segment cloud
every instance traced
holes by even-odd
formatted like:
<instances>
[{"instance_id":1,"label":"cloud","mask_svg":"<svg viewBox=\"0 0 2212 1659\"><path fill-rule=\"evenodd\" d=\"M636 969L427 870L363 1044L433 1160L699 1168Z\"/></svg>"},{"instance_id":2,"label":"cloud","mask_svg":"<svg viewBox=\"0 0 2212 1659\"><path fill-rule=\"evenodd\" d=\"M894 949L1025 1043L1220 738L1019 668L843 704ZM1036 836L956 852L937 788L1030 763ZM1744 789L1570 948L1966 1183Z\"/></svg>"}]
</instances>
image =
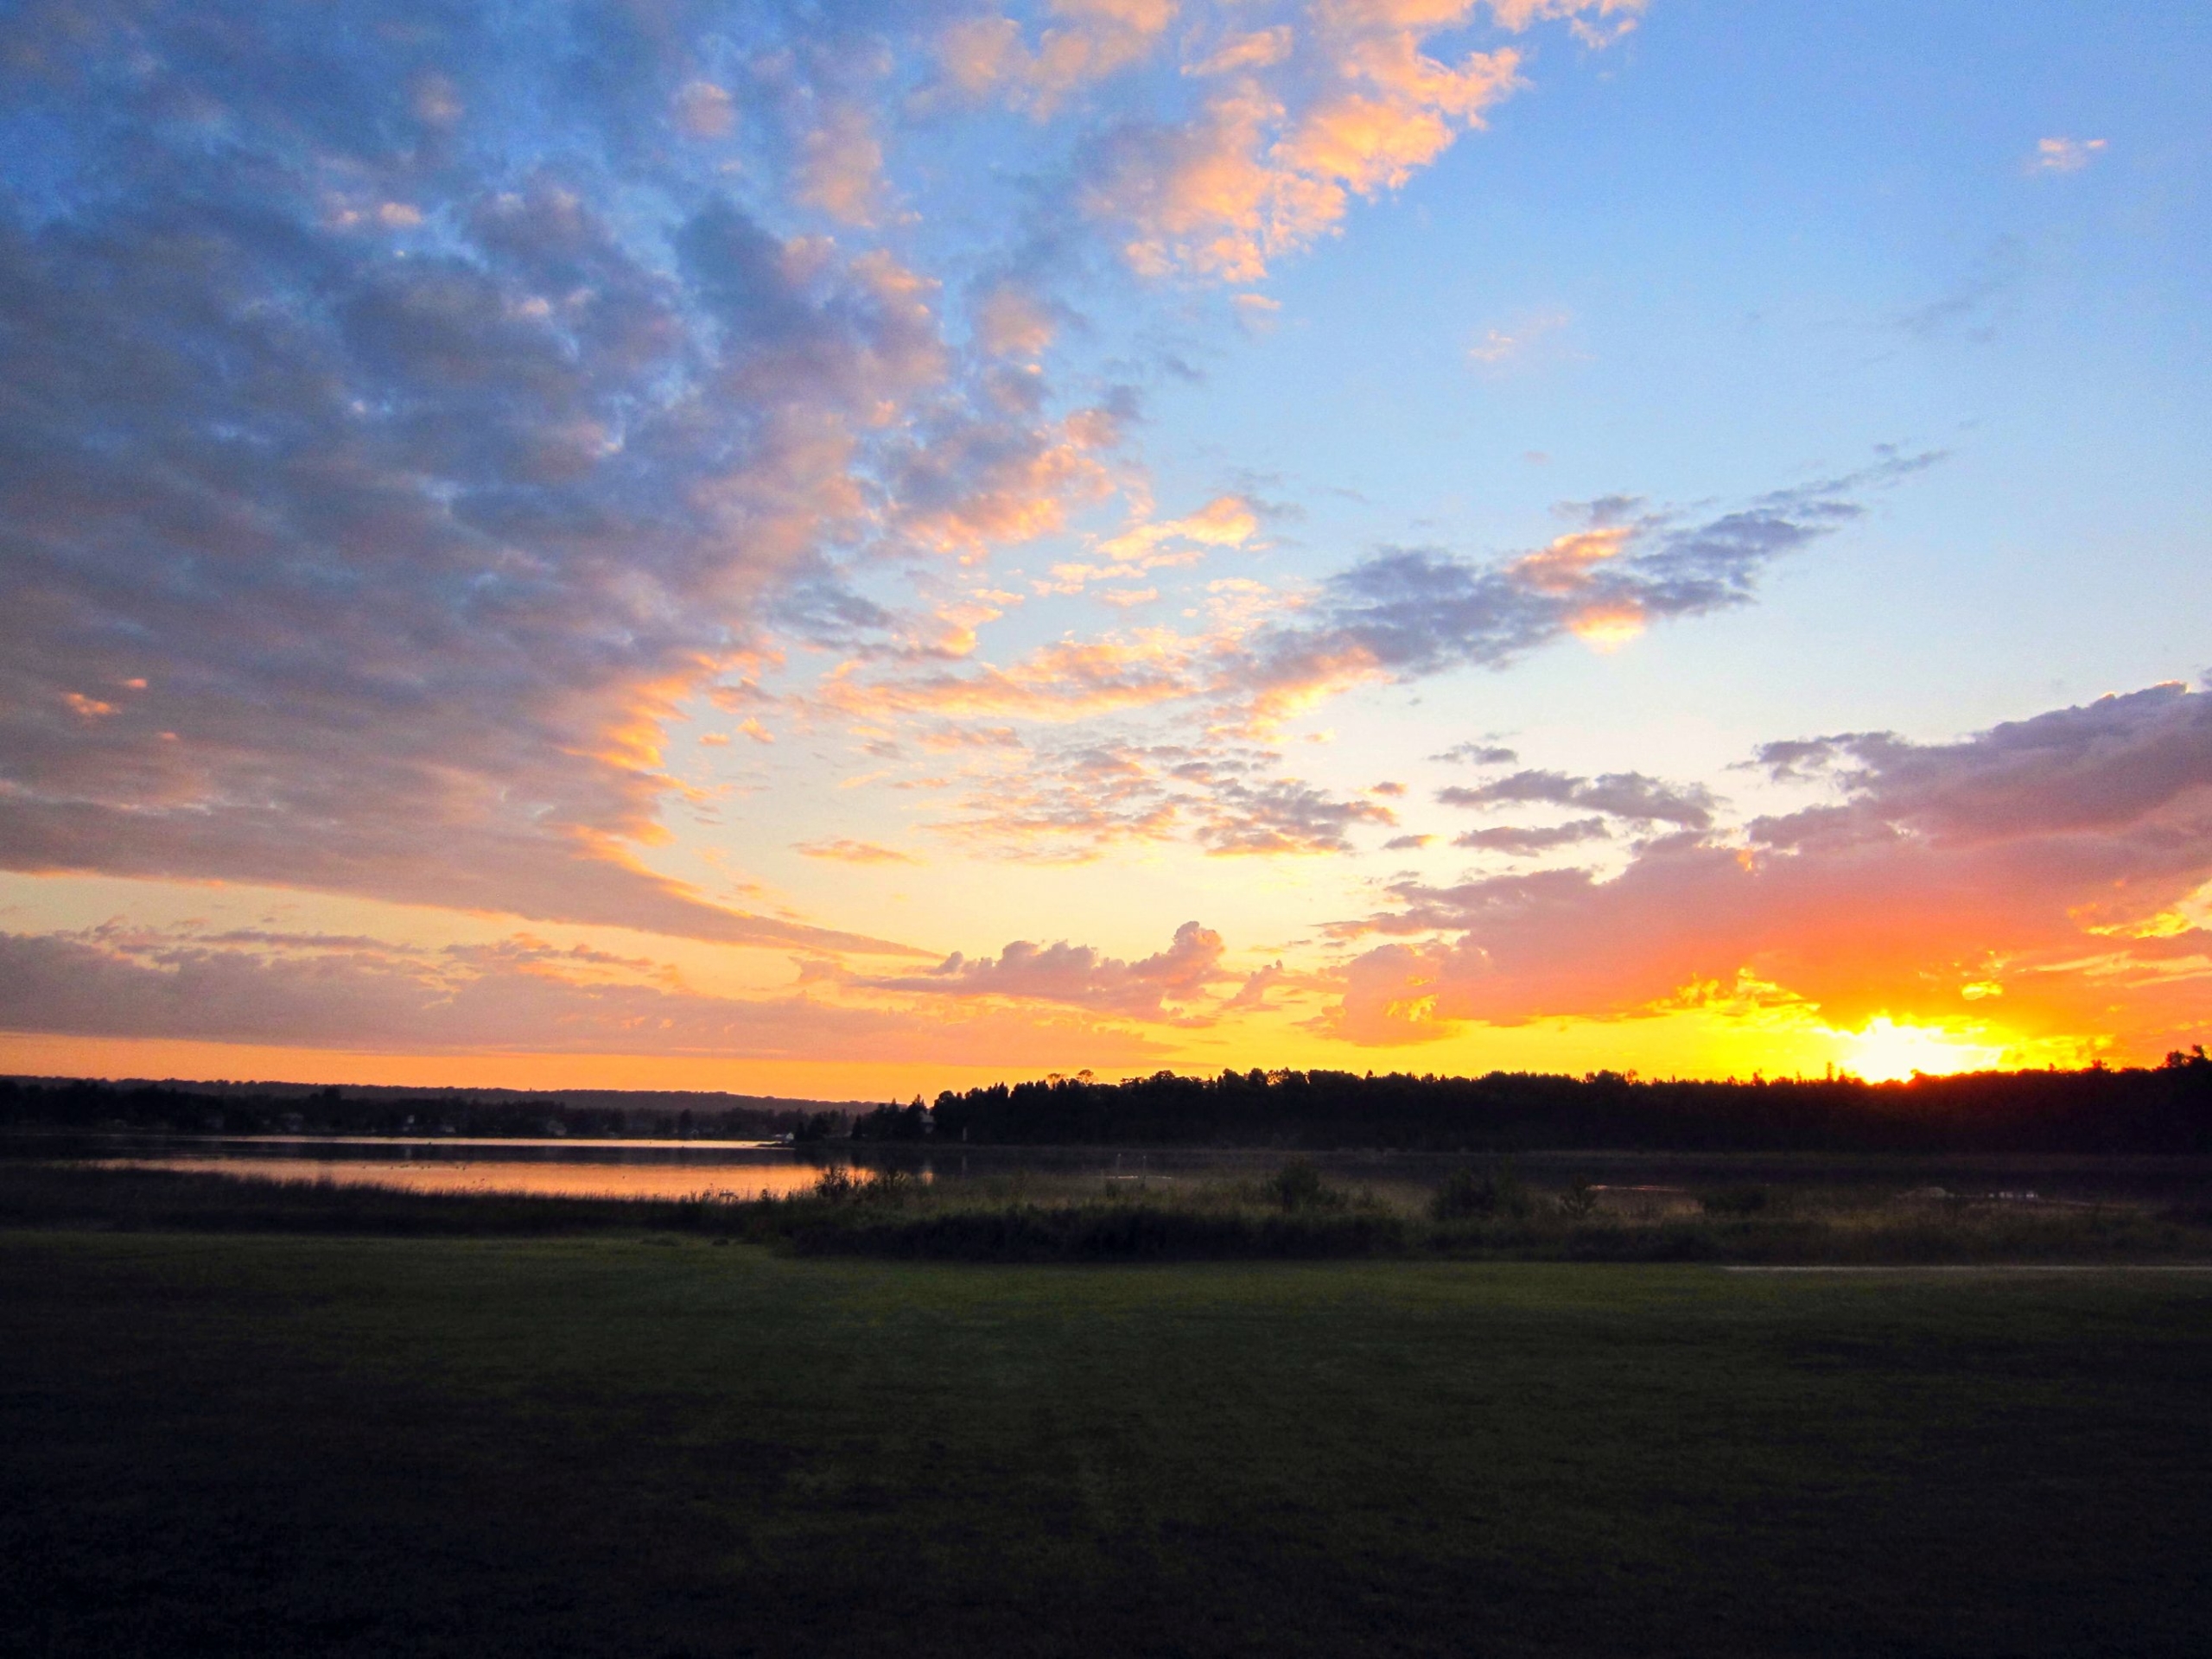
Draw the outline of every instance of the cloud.
<instances>
[{"instance_id":1,"label":"cloud","mask_svg":"<svg viewBox=\"0 0 2212 1659\"><path fill-rule=\"evenodd\" d=\"M1351 850L1346 832L1362 824L1395 825L1393 811L1376 802L1338 798L1295 779L1272 779L1255 785L1192 768L1179 773L1209 785L1203 822L1195 838L1214 855L1262 855L1338 853Z\"/></svg>"},{"instance_id":2,"label":"cloud","mask_svg":"<svg viewBox=\"0 0 2212 1659\"><path fill-rule=\"evenodd\" d=\"M1090 642L1064 641L1041 648L1010 668L987 666L965 673L937 672L868 682L843 677L827 687L823 696L831 705L855 714L918 713L936 715L1003 717L1064 722L1186 698L1194 693L1192 643L1167 630L1146 630Z\"/></svg>"},{"instance_id":3,"label":"cloud","mask_svg":"<svg viewBox=\"0 0 2212 1659\"><path fill-rule=\"evenodd\" d=\"M19 869L256 880L743 940L791 940L791 926L731 914L637 863L667 790L656 733L683 682L712 668L748 594L765 596L842 509L842 472L771 418L735 450L717 438L710 454L645 385L674 372L687 334L675 297L571 194L543 179L530 192L480 197L470 206L474 263L428 257L400 266L296 226L289 241L243 207L183 217L152 197L116 207L103 236L0 228L12 413L0 457L10 605L0 628L7 708L0 716L0 863ZM729 334L696 371L709 380L782 383L813 421L926 370L927 342L877 303L877 274L858 270L813 294L788 274L780 248L731 207L709 203L683 227L678 243ZM146 685L93 732L39 693L87 677ZM593 297L556 322L518 305L517 295L584 279ZM258 364L253 374L200 373L203 360ZM672 481L713 469L712 488L671 492Z\"/></svg>"},{"instance_id":4,"label":"cloud","mask_svg":"<svg viewBox=\"0 0 2212 1659\"><path fill-rule=\"evenodd\" d=\"M1907 333L1923 339L1938 338L1954 328L1961 329L1970 340L1985 341L1995 336L1992 315L2016 289L2029 268L2027 247L2017 238L2004 236L1995 238L1980 255L1964 280L1950 292L1904 314L1897 321Z\"/></svg>"},{"instance_id":5,"label":"cloud","mask_svg":"<svg viewBox=\"0 0 2212 1659\"><path fill-rule=\"evenodd\" d=\"M2107 147L2107 141L2101 138L2081 139L2062 136L2039 139L2036 151L2026 165L2030 172L2069 174L2082 170Z\"/></svg>"},{"instance_id":6,"label":"cloud","mask_svg":"<svg viewBox=\"0 0 2212 1659\"><path fill-rule=\"evenodd\" d=\"M1482 119L1482 111L1519 86L1517 52L1473 53L1452 67L1419 52L1420 34L1409 29L1363 28L1350 8L1324 8L1312 66L1292 61L1224 79L1206 95L1198 113L1178 123L1127 122L1102 143L1080 200L1090 215L1124 226L1123 256L1142 275L1183 273L1236 285L1265 278L1271 262L1335 231L1354 198L1398 188Z\"/></svg>"},{"instance_id":7,"label":"cloud","mask_svg":"<svg viewBox=\"0 0 2212 1659\"><path fill-rule=\"evenodd\" d=\"M872 842L845 838L796 844L794 849L808 858L861 865L902 864L913 865L920 862L910 855Z\"/></svg>"},{"instance_id":8,"label":"cloud","mask_svg":"<svg viewBox=\"0 0 2212 1659\"><path fill-rule=\"evenodd\" d=\"M972 563L995 544L1018 544L1062 528L1072 509L1102 499L1111 491L1111 479L1099 455L1120 443L1120 421L1107 409L1090 407L1041 425L1020 419L956 418L940 426L921 426L893 461L897 527L905 537L925 549L953 553Z\"/></svg>"},{"instance_id":9,"label":"cloud","mask_svg":"<svg viewBox=\"0 0 2212 1659\"><path fill-rule=\"evenodd\" d=\"M1295 620L1260 627L1227 654L1220 676L1247 698L1251 719L1263 725L1362 681L1413 679L1467 666L1500 666L1568 633L1602 645L1617 644L1656 620L1693 616L1748 603L1766 566L1862 518L1859 495L1920 471L1938 457L1888 455L1861 472L1763 496L1747 505L1700 522L1617 499L1586 504L1585 526L1511 560L1484 564L1427 549L1388 549L1333 576Z\"/></svg>"},{"instance_id":10,"label":"cloud","mask_svg":"<svg viewBox=\"0 0 2212 1659\"><path fill-rule=\"evenodd\" d=\"M974 306L974 327L979 345L988 355L1035 360L1051 346L1059 326L1054 309L1029 288L1014 281L1000 281L986 290Z\"/></svg>"},{"instance_id":11,"label":"cloud","mask_svg":"<svg viewBox=\"0 0 2212 1659\"><path fill-rule=\"evenodd\" d=\"M1105 409L1007 408L943 337L935 283L880 249L796 233L808 206L857 226L882 210L882 135L868 100L882 51L788 49L741 65L676 20L587 10L514 36L494 13L388 8L382 24L334 36L239 0L188 9L27 16L0 75L46 161L99 185L53 202L10 175L0 215L0 868L268 882L548 918L612 922L735 943L854 944L854 938L731 911L646 864L678 784L661 759L662 728L685 699L790 638L835 641L895 625L849 577L867 549L886 543L961 556L1050 528L1104 491L1118 418ZM793 113L783 137L755 121L747 88ZM723 155L749 179L743 208L727 193Z\"/></svg>"},{"instance_id":12,"label":"cloud","mask_svg":"<svg viewBox=\"0 0 2212 1659\"><path fill-rule=\"evenodd\" d=\"M1954 845L2031 836L2113 832L2167 812L2212 781L2212 695L2172 683L2001 725L1952 745L1919 745L1886 733L1853 734L1761 747L1757 759L1780 776L1825 769L1836 777L1848 798L1844 806L1756 821L1756 832L1780 845L1820 839L1844 816L1908 821L1922 834Z\"/></svg>"},{"instance_id":13,"label":"cloud","mask_svg":"<svg viewBox=\"0 0 2212 1659\"><path fill-rule=\"evenodd\" d=\"M1494 370L1526 358L1547 340L1567 328L1573 320L1569 313L1556 311L1529 315L1503 327L1490 327L1466 349L1469 360L1481 368Z\"/></svg>"},{"instance_id":14,"label":"cloud","mask_svg":"<svg viewBox=\"0 0 2212 1659\"><path fill-rule=\"evenodd\" d=\"M1142 521L1094 544L1090 560L1059 563L1051 567L1051 581L1036 583L1039 592L1072 594L1097 581L1135 581L1153 569L1195 564L1211 550L1244 547L1258 531L1259 518L1253 504L1234 494L1219 496L1186 517L1162 521Z\"/></svg>"},{"instance_id":15,"label":"cloud","mask_svg":"<svg viewBox=\"0 0 2212 1659\"><path fill-rule=\"evenodd\" d=\"M814 1060L822 1058L1044 1066L1077 1054L1094 1064L1157 1064L1158 1045L1082 1013L1065 1017L1020 1009L839 1004L802 994L747 999L694 992L652 964L524 939L431 952L369 940L233 934L205 940L109 929L76 935L0 933L0 1031L277 1045L358 1051L630 1053Z\"/></svg>"},{"instance_id":16,"label":"cloud","mask_svg":"<svg viewBox=\"0 0 2212 1659\"><path fill-rule=\"evenodd\" d=\"M1156 1020L1176 1017L1169 1006L1194 1003L1218 977L1224 949L1221 936L1194 921L1180 925L1167 950L1133 963L1103 956L1092 947L1060 942L1045 947L1025 940L1011 943L996 957L970 960L957 951L925 975L856 981L869 988L961 998L1010 998L1063 1003L1101 1013Z\"/></svg>"},{"instance_id":17,"label":"cloud","mask_svg":"<svg viewBox=\"0 0 2212 1659\"><path fill-rule=\"evenodd\" d=\"M1064 725L1153 712L1171 723L1205 721L1215 770L1205 779L1184 770L1194 757L1177 746L1103 739L1028 764L1020 779L993 778L965 817L939 827L1027 858L1088 858L1112 842L1190 836L1213 851L1344 851L1349 827L1384 819L1341 802L1261 788L1236 740L1264 736L1293 715L1363 682L1414 679L1473 666L1497 666L1570 632L1613 639L1623 626L1746 603L1764 566L1860 518L1862 493L1914 474L1933 458L1887 456L1859 474L1768 495L1713 518L1693 518L1616 496L1576 508L1583 525L1528 552L1485 564L1431 551L1386 550L1325 581L1317 592L1284 595L1243 580L1223 582L1208 632L1154 628L1041 646L1012 664L929 670L851 663L823 689L823 704L858 719L1006 720ZM1545 782L1527 773L1512 788L1542 792L1444 798L1472 804L1538 799L1652 822L1703 826L1712 804L1632 775ZM1438 757L1485 766L1512 764L1512 750L1479 741L1459 745ZM1242 498L1223 498L1207 510L1221 536L1243 533ZM1157 550L1170 538L1131 531L1135 545Z\"/></svg>"},{"instance_id":18,"label":"cloud","mask_svg":"<svg viewBox=\"0 0 2212 1659\"><path fill-rule=\"evenodd\" d=\"M1280 771L1282 757L1274 752L1217 742L1204 747L1100 741L1047 748L1025 757L1018 769L989 773L976 780L961 802L959 815L933 825L938 833L989 849L995 855L1047 863L1090 861L1114 846L1187 838L1213 856L1324 855L1352 851L1350 832L1363 825L1393 826L1395 816L1381 803L1357 797L1339 798Z\"/></svg>"},{"instance_id":19,"label":"cloud","mask_svg":"<svg viewBox=\"0 0 2212 1659\"><path fill-rule=\"evenodd\" d=\"M1518 759L1517 753L1513 749L1484 741L1468 741L1454 745L1431 758L1434 761L1467 764L1480 766L1515 764Z\"/></svg>"},{"instance_id":20,"label":"cloud","mask_svg":"<svg viewBox=\"0 0 2212 1659\"><path fill-rule=\"evenodd\" d=\"M1225 35L1206 56L1184 65L1182 73L1192 76L1208 77L1271 67L1288 59L1294 48L1296 35L1289 25L1280 25L1267 29Z\"/></svg>"},{"instance_id":21,"label":"cloud","mask_svg":"<svg viewBox=\"0 0 2212 1659\"><path fill-rule=\"evenodd\" d=\"M1672 1006L1688 987L1755 982L1847 1027L1876 1016L1999 1019L2018 1041L2116 1033L2125 1047L2152 1055L2205 1027L2202 998L2212 965L2212 694L2170 684L1999 726L1954 743L1920 744L1878 733L1769 745L1761 759L1781 776L1830 778L1839 798L1793 813L1755 819L1738 832L1686 830L1648 842L1615 877L1573 868L1491 878L1440 888L1408 881L1393 888L1397 906L1342 930L1411 939L1374 947L1351 963L1332 1027L1356 1042L1420 1041L1473 1021L1509 1024L1548 1017L1632 1018Z\"/></svg>"},{"instance_id":22,"label":"cloud","mask_svg":"<svg viewBox=\"0 0 2212 1659\"><path fill-rule=\"evenodd\" d=\"M1592 779L1576 778L1553 772L1526 769L1479 787L1451 786L1437 791L1436 799L1445 805L1479 807L1537 803L1584 808L1638 823L1662 823L1701 830L1712 824L1716 801L1702 785L1669 785L1636 772L1606 774Z\"/></svg>"},{"instance_id":23,"label":"cloud","mask_svg":"<svg viewBox=\"0 0 2212 1659\"><path fill-rule=\"evenodd\" d=\"M1027 41L1020 22L1009 16L987 16L961 18L946 26L937 41L940 68L949 84L967 98L999 97L1012 107L1043 120L1055 114L1071 94L1143 61L1151 54L1176 16L1175 0L1055 0L1051 10L1058 21Z\"/></svg>"},{"instance_id":24,"label":"cloud","mask_svg":"<svg viewBox=\"0 0 2212 1659\"><path fill-rule=\"evenodd\" d=\"M1418 0L1408 4L1322 0L1290 23L1189 35L1182 72L1206 88L1196 109L1177 119L1132 118L1109 132L1097 149L1082 201L1090 213L1122 229L1124 255L1137 270L1154 276L1178 273L1240 285L1261 281L1274 261L1338 230L1352 202L1399 188L1484 121L1488 110L1523 86L1521 50L1507 46L1446 60L1427 50L1437 36L1462 29L1476 20L1476 0ZM1586 46L1602 47L1632 28L1643 0L1494 0L1484 9L1497 28L1516 34L1541 22L1565 21Z\"/></svg>"},{"instance_id":25,"label":"cloud","mask_svg":"<svg viewBox=\"0 0 2212 1659\"><path fill-rule=\"evenodd\" d=\"M1518 856L1535 855L1610 835L1603 818L1591 817L1546 828L1498 827L1465 831L1452 840L1454 847L1493 851Z\"/></svg>"},{"instance_id":26,"label":"cloud","mask_svg":"<svg viewBox=\"0 0 2212 1659\"><path fill-rule=\"evenodd\" d=\"M677 128L690 137L701 139L727 137L735 124L735 103L728 89L702 79L687 83L678 90L672 105L671 118Z\"/></svg>"},{"instance_id":27,"label":"cloud","mask_svg":"<svg viewBox=\"0 0 2212 1659\"><path fill-rule=\"evenodd\" d=\"M804 137L797 198L848 226L866 226L874 224L881 209L885 190L883 151L867 110L843 101L830 106Z\"/></svg>"}]
</instances>

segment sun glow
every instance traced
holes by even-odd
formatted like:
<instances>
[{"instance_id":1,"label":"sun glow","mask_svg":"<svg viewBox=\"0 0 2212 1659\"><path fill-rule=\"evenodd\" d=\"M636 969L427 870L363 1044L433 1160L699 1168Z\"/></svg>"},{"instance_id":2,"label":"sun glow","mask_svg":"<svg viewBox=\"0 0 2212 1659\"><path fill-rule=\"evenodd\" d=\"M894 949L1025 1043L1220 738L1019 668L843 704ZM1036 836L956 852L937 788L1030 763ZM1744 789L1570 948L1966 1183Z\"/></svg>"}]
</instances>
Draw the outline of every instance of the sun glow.
<instances>
[{"instance_id":1,"label":"sun glow","mask_svg":"<svg viewBox=\"0 0 2212 1659\"><path fill-rule=\"evenodd\" d=\"M1845 1068L1872 1082L1903 1080L1916 1072L1942 1074L1986 1069L1996 1065L2003 1056L2003 1046L1980 1042L1943 1027L1897 1023L1885 1014L1871 1018L1859 1031L1835 1033L1843 1046Z\"/></svg>"}]
</instances>

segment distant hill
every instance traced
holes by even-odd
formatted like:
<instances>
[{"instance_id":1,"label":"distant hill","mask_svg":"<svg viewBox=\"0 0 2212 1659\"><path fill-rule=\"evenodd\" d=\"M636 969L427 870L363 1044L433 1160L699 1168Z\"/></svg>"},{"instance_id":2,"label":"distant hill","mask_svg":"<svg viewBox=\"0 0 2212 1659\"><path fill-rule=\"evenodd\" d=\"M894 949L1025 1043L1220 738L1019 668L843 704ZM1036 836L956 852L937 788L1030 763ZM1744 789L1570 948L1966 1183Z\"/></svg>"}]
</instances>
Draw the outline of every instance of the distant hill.
<instances>
[{"instance_id":1,"label":"distant hill","mask_svg":"<svg viewBox=\"0 0 2212 1659\"><path fill-rule=\"evenodd\" d=\"M779 1135L839 1133L851 1118L868 1112L876 1103L823 1101L708 1091L327 1085L276 1081L108 1080L20 1076L0 1077L0 1127L91 1129L120 1128L240 1134L299 1132L673 1136L702 1134L739 1138L766 1138Z\"/></svg>"}]
</instances>

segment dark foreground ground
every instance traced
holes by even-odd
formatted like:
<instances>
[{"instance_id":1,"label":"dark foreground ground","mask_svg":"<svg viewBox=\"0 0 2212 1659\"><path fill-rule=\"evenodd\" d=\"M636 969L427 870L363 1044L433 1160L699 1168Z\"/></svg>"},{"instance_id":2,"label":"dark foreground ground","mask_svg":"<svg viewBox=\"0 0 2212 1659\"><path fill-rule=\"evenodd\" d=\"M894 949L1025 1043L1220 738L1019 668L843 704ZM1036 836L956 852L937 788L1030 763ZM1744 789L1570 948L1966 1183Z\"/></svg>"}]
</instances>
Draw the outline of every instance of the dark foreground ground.
<instances>
[{"instance_id":1,"label":"dark foreground ground","mask_svg":"<svg viewBox=\"0 0 2212 1659\"><path fill-rule=\"evenodd\" d=\"M698 1238L368 1239L48 1231L0 1235L0 1642L9 1654L2202 1654L2212 1650L2212 1275L2158 1273L1749 1275L1702 1267L1401 1262L1014 1267L798 1259Z\"/></svg>"}]
</instances>

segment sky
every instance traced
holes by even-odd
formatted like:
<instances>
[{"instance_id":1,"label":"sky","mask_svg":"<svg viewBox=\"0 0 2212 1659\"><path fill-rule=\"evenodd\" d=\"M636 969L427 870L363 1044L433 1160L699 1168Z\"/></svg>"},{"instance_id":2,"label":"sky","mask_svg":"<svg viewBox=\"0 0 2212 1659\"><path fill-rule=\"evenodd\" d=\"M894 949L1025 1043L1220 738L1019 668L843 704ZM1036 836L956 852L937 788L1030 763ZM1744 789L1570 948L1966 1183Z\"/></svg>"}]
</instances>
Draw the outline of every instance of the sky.
<instances>
[{"instance_id":1,"label":"sky","mask_svg":"<svg viewBox=\"0 0 2212 1659\"><path fill-rule=\"evenodd\" d=\"M1023 10L957 0L760 4L29 0L0 23L0 1072L897 1096L1020 1077L1268 1068L1715 1076L2143 1063L2212 1037L2212 11L2158 2L2018 7L1784 0L1060 0Z\"/></svg>"}]
</instances>

